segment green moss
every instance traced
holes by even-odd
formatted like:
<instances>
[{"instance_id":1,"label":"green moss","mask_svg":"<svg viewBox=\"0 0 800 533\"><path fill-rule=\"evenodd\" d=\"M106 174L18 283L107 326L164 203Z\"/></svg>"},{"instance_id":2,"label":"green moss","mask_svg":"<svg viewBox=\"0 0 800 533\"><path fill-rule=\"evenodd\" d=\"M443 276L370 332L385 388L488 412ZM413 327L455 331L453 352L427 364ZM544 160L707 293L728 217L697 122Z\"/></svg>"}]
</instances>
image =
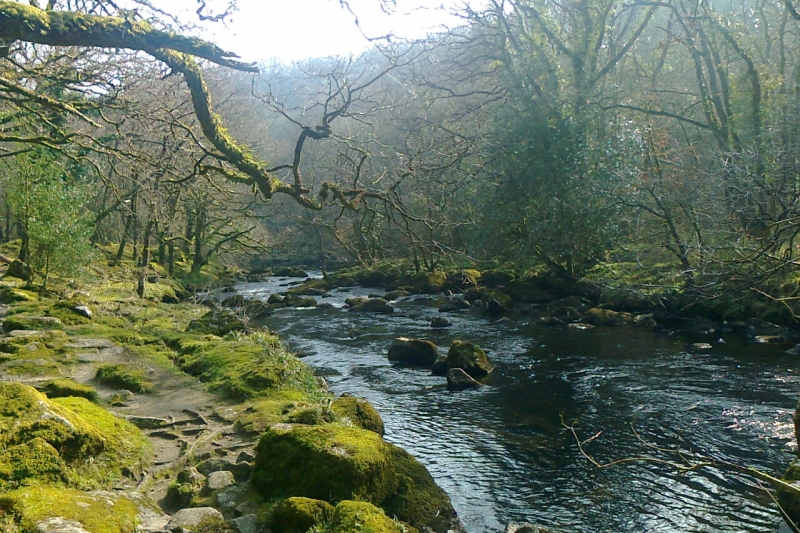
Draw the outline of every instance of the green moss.
<instances>
[{"instance_id":1,"label":"green moss","mask_svg":"<svg viewBox=\"0 0 800 533\"><path fill-rule=\"evenodd\" d=\"M447 359L448 368L461 368L474 378L481 378L487 376L493 369L493 367L482 349L473 343L454 340L448 352Z\"/></svg>"},{"instance_id":2,"label":"green moss","mask_svg":"<svg viewBox=\"0 0 800 533\"><path fill-rule=\"evenodd\" d=\"M15 523L24 531L37 531L36 524L49 518L58 517L78 522L90 533L133 533L136 527L137 506L127 498L106 493L100 494L90 494L72 489L49 486L31 486L0 495L0 515L13 516Z\"/></svg>"},{"instance_id":3,"label":"green moss","mask_svg":"<svg viewBox=\"0 0 800 533\"><path fill-rule=\"evenodd\" d=\"M6 317L3 323L3 329L8 332L18 330L50 330L63 329L64 325L59 319L53 317L41 316L17 315L13 315Z\"/></svg>"},{"instance_id":4,"label":"green moss","mask_svg":"<svg viewBox=\"0 0 800 533\"><path fill-rule=\"evenodd\" d=\"M134 469L147 460L149 447L146 439L137 428L83 398L73 397L48 400L46 396L25 385L0 382L0 450L28 444L36 439L41 439L54 449L69 468L70 482L78 486L95 487L118 479L123 469Z\"/></svg>"},{"instance_id":5,"label":"green moss","mask_svg":"<svg viewBox=\"0 0 800 533\"><path fill-rule=\"evenodd\" d=\"M404 524L394 521L385 514L383 510L368 503L360 501L342 501L335 507L333 519L326 529L329 533L411 533L417 531Z\"/></svg>"},{"instance_id":6,"label":"green moss","mask_svg":"<svg viewBox=\"0 0 800 533\"><path fill-rule=\"evenodd\" d=\"M153 386L146 378L142 367L138 367L128 364L117 364L115 365L104 365L98 368L95 378L98 382L108 386L133 391L131 392L146 393L152 390Z\"/></svg>"},{"instance_id":7,"label":"green moss","mask_svg":"<svg viewBox=\"0 0 800 533\"><path fill-rule=\"evenodd\" d=\"M237 533L238 530L229 524L223 519L213 516L208 516L199 522L197 525L192 528L192 533Z\"/></svg>"},{"instance_id":8,"label":"green moss","mask_svg":"<svg viewBox=\"0 0 800 533\"><path fill-rule=\"evenodd\" d=\"M279 501L272 509L266 525L272 530L283 533L304 533L313 527L330 521L333 517L334 507L325 501L301 497L292 497Z\"/></svg>"},{"instance_id":9,"label":"green moss","mask_svg":"<svg viewBox=\"0 0 800 533\"><path fill-rule=\"evenodd\" d=\"M180 369L210 384L211 388L235 399L244 400L267 394L280 389L287 388L301 391L312 397L320 395L319 385L311 370L298 359L286 351L278 337L268 333L261 332L248 335L240 335L214 343L194 342L190 342L186 339L170 343L183 351L181 356L177 358L176 363Z\"/></svg>"},{"instance_id":10,"label":"green moss","mask_svg":"<svg viewBox=\"0 0 800 533\"><path fill-rule=\"evenodd\" d=\"M390 445L391 460L396 472L398 483L398 489L391 497L382 503L382 507L391 515L395 516L421 530L427 527L437 532L444 532L453 528L457 521L456 514L449 497L435 482L425 467L404 450L396 446Z\"/></svg>"},{"instance_id":11,"label":"green moss","mask_svg":"<svg viewBox=\"0 0 800 533\"><path fill-rule=\"evenodd\" d=\"M320 294L320 291L328 291L331 285L324 279L311 279L299 285L291 288L286 291L286 294L307 295L316 295Z\"/></svg>"},{"instance_id":12,"label":"green moss","mask_svg":"<svg viewBox=\"0 0 800 533\"><path fill-rule=\"evenodd\" d=\"M38 378L47 377L53 377L61 375L61 368L56 362L39 359L31 359L16 362L12 365L6 367L5 372L10 375L15 376L38 377Z\"/></svg>"},{"instance_id":13,"label":"green moss","mask_svg":"<svg viewBox=\"0 0 800 533\"><path fill-rule=\"evenodd\" d=\"M82 384L68 378L54 378L44 383L42 390L51 398L72 396L85 398L95 403L100 402L95 388L89 385Z\"/></svg>"},{"instance_id":14,"label":"green moss","mask_svg":"<svg viewBox=\"0 0 800 533\"><path fill-rule=\"evenodd\" d=\"M5 304L11 304L21 302L34 302L38 300L38 296L36 293L18 288L12 287L4 287L0 289L0 303Z\"/></svg>"},{"instance_id":15,"label":"green moss","mask_svg":"<svg viewBox=\"0 0 800 533\"><path fill-rule=\"evenodd\" d=\"M411 278L410 282L415 292L428 294L440 292L447 278L446 273L441 271L436 271L434 272L420 272L416 274Z\"/></svg>"},{"instance_id":16,"label":"green moss","mask_svg":"<svg viewBox=\"0 0 800 533\"><path fill-rule=\"evenodd\" d=\"M0 489L7 489L27 480L34 480L42 482L62 482L67 480L67 469L66 465L59 455L56 449L41 437L36 437L26 442L9 448L4 453L0 454Z\"/></svg>"},{"instance_id":17,"label":"green moss","mask_svg":"<svg viewBox=\"0 0 800 533\"><path fill-rule=\"evenodd\" d=\"M393 493L396 487L394 472L389 461L389 447L376 433L356 428L333 426L294 426L286 425L273 427L263 435L259 443L253 480L254 485L265 498L297 496L334 501L349 499L359 499L379 503Z\"/></svg>"},{"instance_id":18,"label":"green moss","mask_svg":"<svg viewBox=\"0 0 800 533\"><path fill-rule=\"evenodd\" d=\"M383 436L385 431L383 422L379 414L367 400L353 396L342 396L334 401L331 406L332 410L341 417L347 419L356 426L376 433Z\"/></svg>"},{"instance_id":19,"label":"green moss","mask_svg":"<svg viewBox=\"0 0 800 533\"><path fill-rule=\"evenodd\" d=\"M235 427L241 431L260 434L273 425L286 421L287 416L295 409L297 405L308 401L308 396L302 392L290 389L284 389L273 393L267 399L258 399L247 402L235 421Z\"/></svg>"},{"instance_id":20,"label":"green moss","mask_svg":"<svg viewBox=\"0 0 800 533\"><path fill-rule=\"evenodd\" d=\"M127 471L132 472L140 471L149 461L152 453L151 447L146 437L136 426L125 420L117 417L100 407L83 398L77 397L55 398L51 402L68 409L85 421L102 436L104 442L103 453L95 455L92 461L86 461L74 467L74 473L82 479L74 481L82 485L91 486L99 483L103 485L117 479Z\"/></svg>"}]
</instances>

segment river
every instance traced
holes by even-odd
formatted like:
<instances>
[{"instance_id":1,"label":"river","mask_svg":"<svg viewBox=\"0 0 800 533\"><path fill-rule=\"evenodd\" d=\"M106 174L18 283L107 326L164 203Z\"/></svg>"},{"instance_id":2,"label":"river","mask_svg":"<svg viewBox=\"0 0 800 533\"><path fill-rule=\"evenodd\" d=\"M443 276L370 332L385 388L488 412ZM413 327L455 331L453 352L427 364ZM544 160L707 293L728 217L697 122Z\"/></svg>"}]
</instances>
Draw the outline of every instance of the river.
<instances>
[{"instance_id":1,"label":"river","mask_svg":"<svg viewBox=\"0 0 800 533\"><path fill-rule=\"evenodd\" d=\"M598 469L581 455L573 434L562 426L561 419L571 423L582 440L601 434L585 445L585 451L601 462L642 455L676 459L649 446L685 448L705 456L755 467L779 476L792 459L795 445L791 415L800 391L800 372L793 357L784 354L787 346L755 344L736 337L689 337L649 328L618 327L570 330L533 326L525 316L493 322L472 311L447 314L454 326L445 330L431 330L426 319L439 313L428 298L415 296L393 303L394 315L356 314L341 308L345 298L381 291L352 288L318 300L334 305L327 309L280 309L265 324L278 334L339 393L348 392L367 398L380 412L386 425L386 439L405 448L427 466L439 485L445 488L469 533L501 531L509 521L525 521L573 532L610 533L778 532L780 518L771 498L753 479L710 467L683 475L670 467L647 463ZM425 370L390 366L385 355L392 339L399 336L431 339L445 352L453 338L474 341L485 349L496 367L486 387L476 391L448 392L444 378L432 376ZM272 278L264 283L241 283L235 288L247 298L262 299L287 289L288 279ZM709 342L713 348L697 352L690 343Z\"/></svg>"}]
</instances>

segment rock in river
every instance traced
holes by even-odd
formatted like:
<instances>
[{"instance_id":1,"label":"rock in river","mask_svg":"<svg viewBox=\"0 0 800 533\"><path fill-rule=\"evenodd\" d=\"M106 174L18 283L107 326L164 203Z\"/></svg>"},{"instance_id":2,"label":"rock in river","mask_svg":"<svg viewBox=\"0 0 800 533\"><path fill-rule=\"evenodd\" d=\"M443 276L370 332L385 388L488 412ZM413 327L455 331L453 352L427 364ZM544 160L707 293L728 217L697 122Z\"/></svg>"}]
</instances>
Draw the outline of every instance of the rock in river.
<instances>
[{"instance_id":1,"label":"rock in river","mask_svg":"<svg viewBox=\"0 0 800 533\"><path fill-rule=\"evenodd\" d=\"M388 358L391 362L405 365L426 367L430 368L436 361L439 356L438 350L435 344L431 341L419 339L412 339L402 337L394 339L389 348Z\"/></svg>"}]
</instances>

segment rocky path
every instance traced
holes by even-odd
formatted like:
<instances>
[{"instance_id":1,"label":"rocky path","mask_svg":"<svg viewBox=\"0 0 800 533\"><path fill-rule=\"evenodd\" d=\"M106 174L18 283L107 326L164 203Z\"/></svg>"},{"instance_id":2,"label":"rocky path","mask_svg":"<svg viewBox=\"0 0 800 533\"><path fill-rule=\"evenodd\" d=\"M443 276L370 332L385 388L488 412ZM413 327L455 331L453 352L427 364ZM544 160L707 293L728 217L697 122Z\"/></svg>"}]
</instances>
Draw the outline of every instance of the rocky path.
<instances>
[{"instance_id":1,"label":"rocky path","mask_svg":"<svg viewBox=\"0 0 800 533\"><path fill-rule=\"evenodd\" d=\"M236 496L244 489L234 484L245 482L249 476L254 454L255 439L234 429L235 410L231 404L208 392L203 384L171 367L144 359L133 352L105 338L72 337L59 332L17 330L0 337L0 345L15 345L19 352L0 364L0 379L22 383L40 389L54 377L51 369L58 368L58 375L95 388L102 405L112 413L133 423L148 437L153 449L153 461L144 472L132 472L114 487L115 494L121 493L140 503L139 532L164 531L176 507L167 495L169 487L181 472L188 472L188 477L200 476L200 483L208 484L205 478L224 478L229 481L216 481L218 490L228 489L228 505L236 507ZM139 394L102 384L95 378L98 368L110 364L127 364L141 368L152 388L151 392ZM245 515L246 507L237 511L231 508L231 515ZM244 533L249 533L249 520L239 529ZM229 472L233 475L216 476L212 472ZM224 495L214 503L226 503ZM30 354L36 359L26 359L26 354ZM57 347L51 353L46 347ZM158 502L158 507L145 502ZM5 310L0 307L0 319ZM230 489L224 485L232 481Z\"/></svg>"}]
</instances>

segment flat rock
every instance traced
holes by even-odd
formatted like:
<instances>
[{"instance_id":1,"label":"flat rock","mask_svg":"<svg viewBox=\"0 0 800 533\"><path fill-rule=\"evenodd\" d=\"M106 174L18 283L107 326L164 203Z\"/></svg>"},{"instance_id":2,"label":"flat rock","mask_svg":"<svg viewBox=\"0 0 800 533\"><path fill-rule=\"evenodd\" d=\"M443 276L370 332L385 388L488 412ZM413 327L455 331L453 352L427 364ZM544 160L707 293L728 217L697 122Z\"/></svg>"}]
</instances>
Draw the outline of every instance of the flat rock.
<instances>
[{"instance_id":1,"label":"flat rock","mask_svg":"<svg viewBox=\"0 0 800 533\"><path fill-rule=\"evenodd\" d=\"M36 524L36 533L91 533L84 529L81 523L63 518L59 517L53 517L41 521Z\"/></svg>"},{"instance_id":2,"label":"flat rock","mask_svg":"<svg viewBox=\"0 0 800 533\"><path fill-rule=\"evenodd\" d=\"M230 522L239 533L256 533L257 529L257 516L254 514L250 514L234 519Z\"/></svg>"},{"instance_id":3,"label":"flat rock","mask_svg":"<svg viewBox=\"0 0 800 533\"><path fill-rule=\"evenodd\" d=\"M68 343L64 344L65 348L78 350L79 349L86 349L95 348L99 349L104 348L112 348L116 346L111 340L103 338L74 338Z\"/></svg>"},{"instance_id":4,"label":"flat rock","mask_svg":"<svg viewBox=\"0 0 800 533\"><path fill-rule=\"evenodd\" d=\"M234 474L230 471L226 470L211 472L208 474L206 486L209 491L217 491L234 484L235 480Z\"/></svg>"},{"instance_id":5,"label":"flat rock","mask_svg":"<svg viewBox=\"0 0 800 533\"><path fill-rule=\"evenodd\" d=\"M217 518L223 521L223 515L217 510L211 507L199 507L197 508L186 508L179 511L172 517L164 528L169 531L175 531L180 528L191 529L196 526L205 519L211 517Z\"/></svg>"}]
</instances>

